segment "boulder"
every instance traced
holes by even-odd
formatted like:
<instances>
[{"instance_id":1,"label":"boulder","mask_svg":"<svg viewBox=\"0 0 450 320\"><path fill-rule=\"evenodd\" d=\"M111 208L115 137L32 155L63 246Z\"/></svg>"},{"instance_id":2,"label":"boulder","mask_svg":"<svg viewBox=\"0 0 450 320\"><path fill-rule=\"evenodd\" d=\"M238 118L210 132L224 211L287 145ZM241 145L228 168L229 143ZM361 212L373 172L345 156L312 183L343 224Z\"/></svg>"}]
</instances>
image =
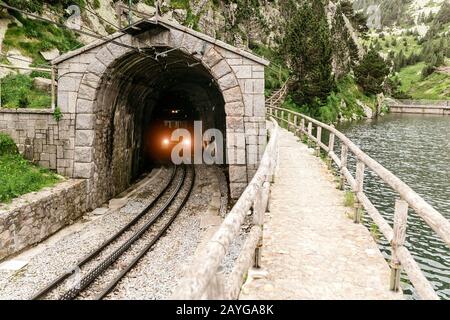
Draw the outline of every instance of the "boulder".
<instances>
[{"instance_id":1,"label":"boulder","mask_svg":"<svg viewBox=\"0 0 450 320\"><path fill-rule=\"evenodd\" d=\"M359 100L356 100L357 104L362 107L366 116L366 118L373 119L376 115L371 108Z\"/></svg>"},{"instance_id":2,"label":"boulder","mask_svg":"<svg viewBox=\"0 0 450 320\"><path fill-rule=\"evenodd\" d=\"M35 77L37 78L33 78L33 87L40 90L47 91L51 91L51 81L50 79L39 77Z\"/></svg>"}]
</instances>

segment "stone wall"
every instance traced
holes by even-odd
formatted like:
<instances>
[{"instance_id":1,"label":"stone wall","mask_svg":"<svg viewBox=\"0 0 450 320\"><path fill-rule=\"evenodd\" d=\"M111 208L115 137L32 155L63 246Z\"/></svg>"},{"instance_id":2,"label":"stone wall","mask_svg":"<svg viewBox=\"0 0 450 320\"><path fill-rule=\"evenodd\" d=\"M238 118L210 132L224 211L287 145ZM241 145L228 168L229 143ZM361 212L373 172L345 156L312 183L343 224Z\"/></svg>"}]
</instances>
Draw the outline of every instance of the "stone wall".
<instances>
[{"instance_id":1,"label":"stone wall","mask_svg":"<svg viewBox=\"0 0 450 320\"><path fill-rule=\"evenodd\" d=\"M86 180L69 180L60 183L54 187L45 189L41 191L27 194L16 199L10 204L4 204L0 205L0 260L10 255L26 248L43 240L81 216L86 210Z\"/></svg>"},{"instance_id":2,"label":"stone wall","mask_svg":"<svg viewBox=\"0 0 450 320\"><path fill-rule=\"evenodd\" d=\"M75 114L65 113L62 119L58 123L53 117L53 111L49 109L0 109L0 132L6 133L12 137L18 146L19 150L27 159L40 165L56 171L60 174L68 177L72 177L73 169L74 145L75 141Z\"/></svg>"}]
</instances>

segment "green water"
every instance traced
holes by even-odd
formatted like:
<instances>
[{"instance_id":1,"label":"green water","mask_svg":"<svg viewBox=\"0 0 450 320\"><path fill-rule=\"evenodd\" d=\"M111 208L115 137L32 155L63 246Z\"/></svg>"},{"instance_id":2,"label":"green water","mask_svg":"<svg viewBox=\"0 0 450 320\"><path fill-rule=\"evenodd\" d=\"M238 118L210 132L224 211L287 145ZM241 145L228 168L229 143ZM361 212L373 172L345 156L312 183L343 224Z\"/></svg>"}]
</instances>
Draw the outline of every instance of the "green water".
<instances>
[{"instance_id":1,"label":"green water","mask_svg":"<svg viewBox=\"0 0 450 320\"><path fill-rule=\"evenodd\" d=\"M339 126L338 129L344 133L365 152L404 181L445 217L450 220L450 116L397 115L391 114L376 120L356 122ZM415 258L427 278L442 299L450 299L450 250L414 212L410 209L408 218L407 235L407 247ZM371 172L366 170L364 185L364 191L386 219L392 224L392 219L394 202L398 195ZM409 298L417 298L405 275L402 279L402 287ZM379 243L384 255L388 259L390 255L389 245L384 239L380 238ZM354 175L355 159L351 159L349 162ZM365 223L370 227L371 222L366 218Z\"/></svg>"}]
</instances>

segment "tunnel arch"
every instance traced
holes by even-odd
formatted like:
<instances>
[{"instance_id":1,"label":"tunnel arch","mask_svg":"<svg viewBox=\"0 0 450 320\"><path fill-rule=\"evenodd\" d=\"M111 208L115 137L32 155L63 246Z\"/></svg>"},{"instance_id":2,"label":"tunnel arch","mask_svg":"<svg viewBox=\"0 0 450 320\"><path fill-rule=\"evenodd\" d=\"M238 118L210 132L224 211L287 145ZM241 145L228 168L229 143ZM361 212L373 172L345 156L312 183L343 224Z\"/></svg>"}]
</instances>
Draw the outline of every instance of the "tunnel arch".
<instances>
[{"instance_id":1,"label":"tunnel arch","mask_svg":"<svg viewBox=\"0 0 450 320\"><path fill-rule=\"evenodd\" d=\"M228 166L231 197L237 198L254 174L265 147L266 139L264 96L264 65L269 64L265 60L190 29L165 21L152 21L152 29L133 34L118 33L58 58L53 62L58 72L58 104L68 120L69 132L73 128L73 136L64 147L63 160L60 171L69 177L88 179L88 191L91 207L100 204L122 191L139 171L142 161L142 130L163 95L185 95L205 125L203 129L220 128L225 138L225 155L235 161ZM249 163L248 159L254 158L257 162Z\"/></svg>"},{"instance_id":2,"label":"tunnel arch","mask_svg":"<svg viewBox=\"0 0 450 320\"><path fill-rule=\"evenodd\" d=\"M226 120L225 103L220 86L217 81L207 68L198 60L179 50L173 50L167 56L156 61L151 58L150 53L143 58L142 53L130 52L123 55L111 63L100 78L101 83L97 90L96 104L94 104L96 119L93 157L95 162L94 183L93 187L101 196L111 197L127 188L133 179L139 175L147 163L145 152L145 130L153 120L153 115L158 112L167 96L179 97L187 104L186 108L192 108L193 113L198 114L192 119L202 121L203 130L214 128L221 130L226 138ZM170 51L171 47L152 48L152 54Z\"/></svg>"}]
</instances>

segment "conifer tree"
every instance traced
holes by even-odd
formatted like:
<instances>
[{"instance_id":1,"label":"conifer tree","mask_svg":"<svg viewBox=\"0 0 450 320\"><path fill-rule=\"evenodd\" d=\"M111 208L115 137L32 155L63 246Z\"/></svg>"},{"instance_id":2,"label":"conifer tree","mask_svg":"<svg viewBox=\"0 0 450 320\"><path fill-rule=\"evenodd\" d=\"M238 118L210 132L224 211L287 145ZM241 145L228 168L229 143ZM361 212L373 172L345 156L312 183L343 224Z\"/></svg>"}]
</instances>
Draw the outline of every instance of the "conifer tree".
<instances>
[{"instance_id":1,"label":"conifer tree","mask_svg":"<svg viewBox=\"0 0 450 320\"><path fill-rule=\"evenodd\" d=\"M317 101L324 102L329 94L334 88L334 77L332 71L332 53L330 32L325 11L325 5L323 0L313 0L302 3L299 7L292 6L293 11L291 20L288 22L288 26L284 42L284 51L295 77L292 86L293 98L296 103L300 105L309 104L318 107Z\"/></svg>"},{"instance_id":2,"label":"conifer tree","mask_svg":"<svg viewBox=\"0 0 450 320\"><path fill-rule=\"evenodd\" d=\"M386 63L383 59L375 50L370 50L364 57L361 62L358 66L354 68L355 76L358 84L361 86L365 93L372 95L373 94L377 94L382 92L382 85L386 78L389 73L389 69Z\"/></svg>"}]
</instances>

